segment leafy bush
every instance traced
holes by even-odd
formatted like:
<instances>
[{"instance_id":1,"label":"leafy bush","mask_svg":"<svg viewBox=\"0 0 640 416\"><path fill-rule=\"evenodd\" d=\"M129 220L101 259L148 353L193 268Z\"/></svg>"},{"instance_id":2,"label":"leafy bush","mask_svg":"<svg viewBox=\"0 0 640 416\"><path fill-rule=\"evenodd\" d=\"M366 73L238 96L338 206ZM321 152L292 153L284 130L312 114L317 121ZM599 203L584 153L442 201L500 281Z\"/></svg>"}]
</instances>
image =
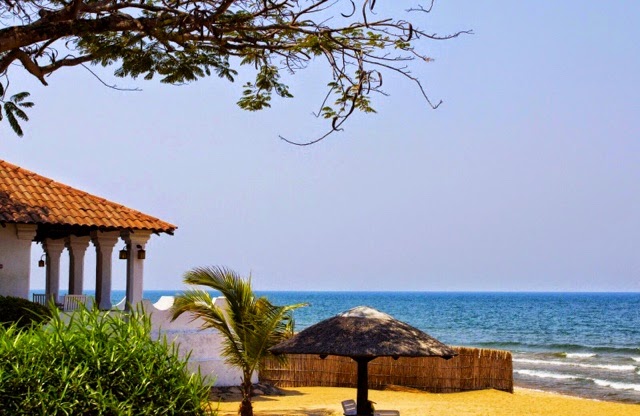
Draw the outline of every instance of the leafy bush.
<instances>
[{"instance_id":1,"label":"leafy bush","mask_svg":"<svg viewBox=\"0 0 640 416\"><path fill-rule=\"evenodd\" d=\"M24 328L44 322L50 319L51 315L48 307L35 303L23 298L8 296L0 296L0 326L8 327L14 323L20 328Z\"/></svg>"},{"instance_id":2,"label":"leafy bush","mask_svg":"<svg viewBox=\"0 0 640 416\"><path fill-rule=\"evenodd\" d=\"M188 374L185 361L178 359L176 347L167 343L166 338L155 340L151 339L151 323L142 311L131 313L90 311L81 309L68 316L54 311L50 325L20 331L15 325L0 331L0 415L204 415L208 389L200 375Z\"/></svg>"}]
</instances>

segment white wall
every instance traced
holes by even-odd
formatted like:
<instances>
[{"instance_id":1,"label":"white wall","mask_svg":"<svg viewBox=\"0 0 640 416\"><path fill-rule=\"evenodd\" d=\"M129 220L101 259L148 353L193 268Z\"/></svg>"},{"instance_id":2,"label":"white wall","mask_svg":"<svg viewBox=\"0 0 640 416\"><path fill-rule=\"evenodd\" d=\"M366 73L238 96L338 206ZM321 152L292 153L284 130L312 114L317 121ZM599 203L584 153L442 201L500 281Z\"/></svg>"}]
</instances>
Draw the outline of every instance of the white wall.
<instances>
[{"instance_id":1,"label":"white wall","mask_svg":"<svg viewBox=\"0 0 640 416\"><path fill-rule=\"evenodd\" d=\"M28 298L29 294L31 241L18 239L16 225L7 223L5 227L0 227L0 295Z\"/></svg>"},{"instance_id":2,"label":"white wall","mask_svg":"<svg viewBox=\"0 0 640 416\"><path fill-rule=\"evenodd\" d=\"M155 305L147 300L142 300L146 312L151 315L152 326L155 334L166 335L168 342L175 342L179 347L179 355L183 357L191 351L188 368L195 373L199 369L202 375L207 377L209 382L217 386L240 386L243 374L237 368L228 366L220 355L222 337L218 331L213 329L201 330L202 321L198 320L192 321L190 314L184 314L172 322L169 309L173 303L173 296L163 296ZM217 298L215 304L223 308L225 307L225 298ZM258 382L257 373L251 378L254 383Z\"/></svg>"}]
</instances>

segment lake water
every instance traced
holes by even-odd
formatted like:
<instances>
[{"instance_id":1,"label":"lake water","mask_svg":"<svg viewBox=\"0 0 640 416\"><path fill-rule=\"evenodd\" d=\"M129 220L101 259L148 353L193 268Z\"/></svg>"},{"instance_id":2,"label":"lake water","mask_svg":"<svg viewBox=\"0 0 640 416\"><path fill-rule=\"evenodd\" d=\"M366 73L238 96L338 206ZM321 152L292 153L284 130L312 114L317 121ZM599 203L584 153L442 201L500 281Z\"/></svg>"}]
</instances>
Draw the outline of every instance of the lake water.
<instances>
[{"instance_id":1,"label":"lake water","mask_svg":"<svg viewBox=\"0 0 640 416\"><path fill-rule=\"evenodd\" d=\"M640 403L640 293L497 293L371 292L259 292L279 305L307 302L309 306L295 311L296 329L300 330L319 321L356 306L366 305L387 313L420 329L447 344L510 350L513 354L514 379L517 386L532 388L604 400ZM145 291L145 297L155 301L162 295L175 295L177 291ZM113 291L114 304L124 297L124 291Z\"/></svg>"}]
</instances>

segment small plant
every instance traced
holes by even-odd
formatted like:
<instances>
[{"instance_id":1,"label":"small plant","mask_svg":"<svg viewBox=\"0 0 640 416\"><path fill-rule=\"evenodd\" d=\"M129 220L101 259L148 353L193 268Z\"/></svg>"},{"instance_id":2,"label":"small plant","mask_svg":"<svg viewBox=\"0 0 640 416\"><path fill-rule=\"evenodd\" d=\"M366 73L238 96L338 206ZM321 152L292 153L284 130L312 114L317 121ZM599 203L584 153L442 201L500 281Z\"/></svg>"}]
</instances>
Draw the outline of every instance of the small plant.
<instances>
[{"instance_id":1,"label":"small plant","mask_svg":"<svg viewBox=\"0 0 640 416\"><path fill-rule=\"evenodd\" d=\"M8 296L0 296L0 326L8 327L14 324L19 328L26 328L31 326L40 324L49 320L51 316L50 311L46 306L35 303L23 298Z\"/></svg>"},{"instance_id":2,"label":"small plant","mask_svg":"<svg viewBox=\"0 0 640 416\"><path fill-rule=\"evenodd\" d=\"M178 358L176 347L167 343L166 338L152 340L150 319L141 310L131 313L91 311L82 308L67 317L52 309L53 317L49 325L20 331L15 325L0 330L0 415L206 415L208 388L199 374L190 374L186 368L186 362Z\"/></svg>"},{"instance_id":3,"label":"small plant","mask_svg":"<svg viewBox=\"0 0 640 416\"><path fill-rule=\"evenodd\" d=\"M191 285L202 286L219 291L226 300L227 306L224 310L215 305L215 299L205 290L190 290L176 298L172 310L174 320L184 313L190 313L194 319L201 318L202 328L216 328L223 336L221 353L227 364L236 367L242 371L241 391L243 396L239 410L240 416L253 416L253 409L251 400L252 390L252 374L259 369L266 357L273 357L281 362L287 359L284 355L274 357L268 349L293 335L293 310L307 305L303 303L285 306L275 306L267 298L256 296L252 289L250 279L244 279L232 270L222 267L194 268L184 274L184 282Z\"/></svg>"}]
</instances>

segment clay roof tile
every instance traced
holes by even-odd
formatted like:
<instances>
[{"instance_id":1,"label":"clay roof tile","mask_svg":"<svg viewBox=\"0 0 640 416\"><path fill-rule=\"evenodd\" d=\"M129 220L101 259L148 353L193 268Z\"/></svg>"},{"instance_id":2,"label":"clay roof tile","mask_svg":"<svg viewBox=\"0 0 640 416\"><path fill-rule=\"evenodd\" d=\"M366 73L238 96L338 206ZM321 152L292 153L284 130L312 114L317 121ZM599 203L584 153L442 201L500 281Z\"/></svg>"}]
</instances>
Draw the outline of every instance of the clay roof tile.
<instances>
[{"instance_id":1,"label":"clay roof tile","mask_svg":"<svg viewBox=\"0 0 640 416\"><path fill-rule=\"evenodd\" d=\"M0 206L0 220L8 222L21 222L39 224L51 224L93 226L120 229L142 229L172 234L176 226L146 214L57 182L7 162L0 160L0 198L3 202Z\"/></svg>"}]
</instances>

